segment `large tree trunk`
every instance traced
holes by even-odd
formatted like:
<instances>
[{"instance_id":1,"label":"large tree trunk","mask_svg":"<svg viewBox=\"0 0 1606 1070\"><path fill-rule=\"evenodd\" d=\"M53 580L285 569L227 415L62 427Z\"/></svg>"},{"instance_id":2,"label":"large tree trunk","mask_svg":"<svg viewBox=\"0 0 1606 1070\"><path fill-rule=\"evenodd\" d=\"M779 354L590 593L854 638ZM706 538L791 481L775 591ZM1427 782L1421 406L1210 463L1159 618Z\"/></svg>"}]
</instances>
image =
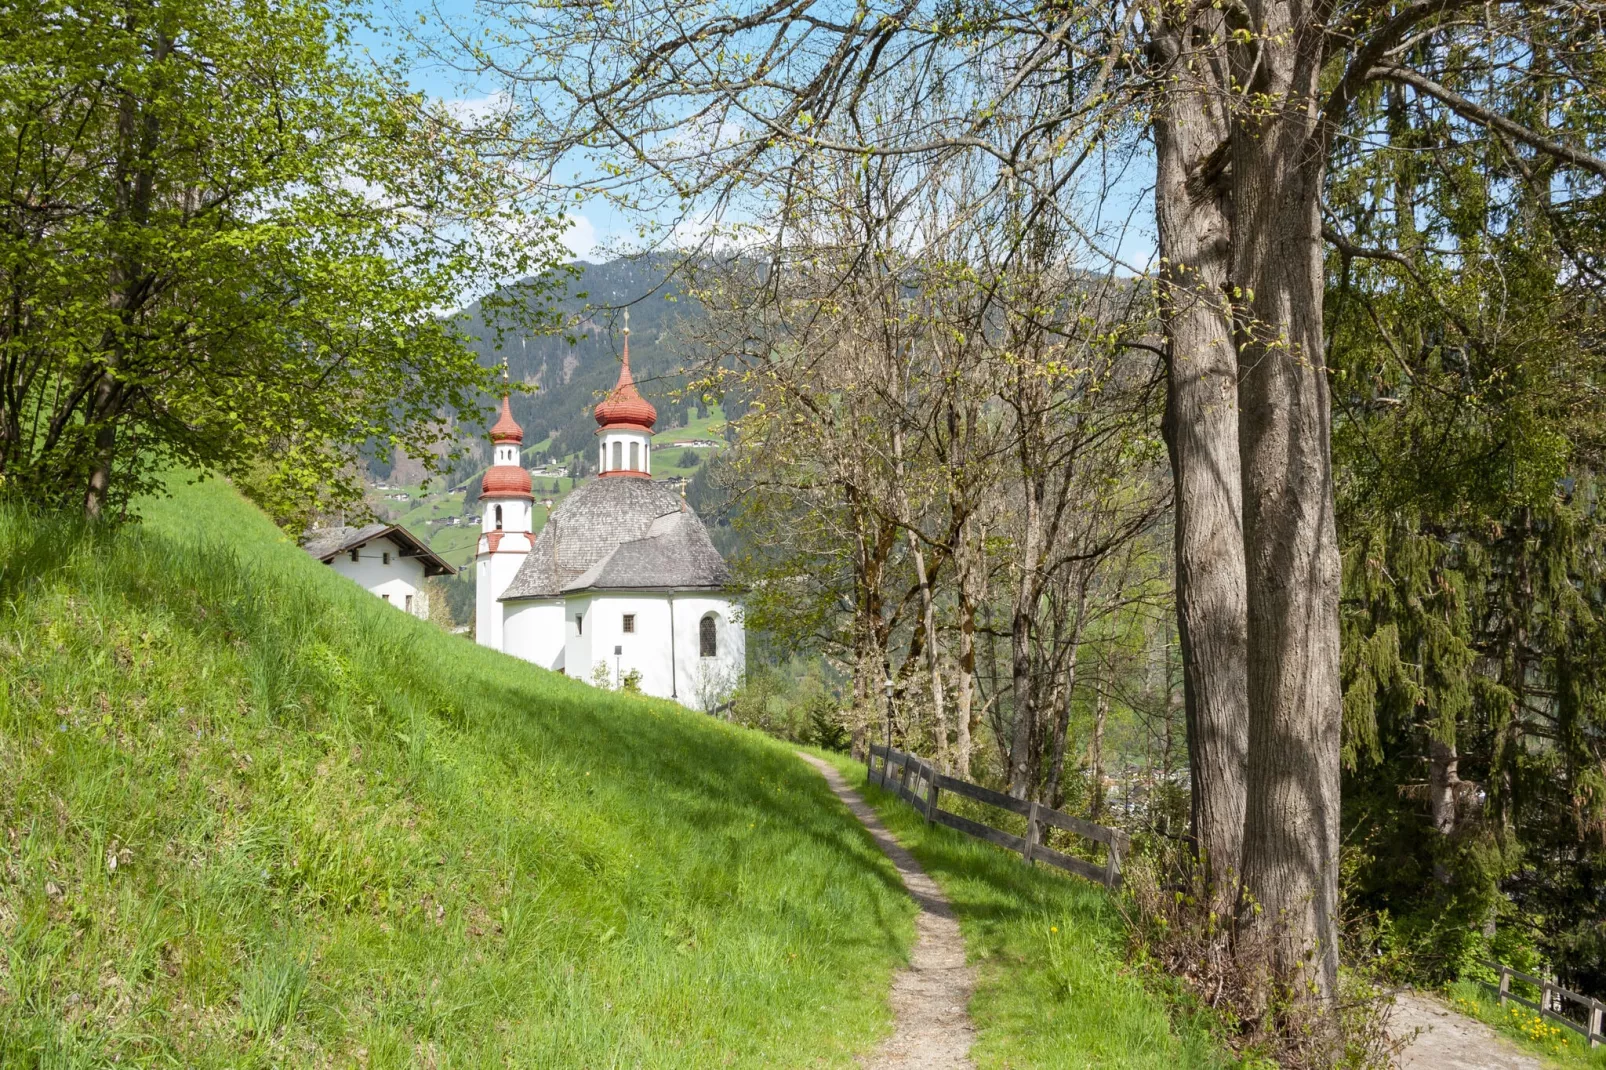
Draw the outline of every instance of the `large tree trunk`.
<instances>
[{"instance_id":1,"label":"large tree trunk","mask_svg":"<svg viewBox=\"0 0 1606 1070\"><path fill-rule=\"evenodd\" d=\"M1323 252L1319 210L1324 161L1317 126L1322 29L1310 10L1281 0L1252 0L1253 41L1234 48L1234 69L1247 101L1232 118L1233 288L1241 297L1236 313L1248 622L1249 782L1243 853L1244 882L1261 910L1254 922L1269 936L1274 970L1330 999L1336 992L1340 710L1338 599L1340 579L1329 443L1330 416L1323 347Z\"/></svg>"},{"instance_id":2,"label":"large tree trunk","mask_svg":"<svg viewBox=\"0 0 1606 1070\"><path fill-rule=\"evenodd\" d=\"M1067 743L1071 700L1075 688L1081 640L1085 622L1088 580L1084 573L1078 584L1078 596L1074 612L1064 674L1062 691L1058 692L1054 707L1056 716L1051 742L1051 761L1044 797L1050 807L1060 809L1063 802L1063 770Z\"/></svg>"},{"instance_id":3,"label":"large tree trunk","mask_svg":"<svg viewBox=\"0 0 1606 1070\"><path fill-rule=\"evenodd\" d=\"M961 528L956 552L957 592L959 607L959 644L956 680L956 737L954 761L955 772L962 780L971 777L972 725L976 673L975 640L977 605L981 597L979 588L980 554L973 551L970 532L971 522L968 518Z\"/></svg>"},{"instance_id":4,"label":"large tree trunk","mask_svg":"<svg viewBox=\"0 0 1606 1070\"><path fill-rule=\"evenodd\" d=\"M921 599L921 631L932 699L932 730L936 763L945 773L949 768L945 696L940 664L940 654L933 593L922 543L915 527L907 491L904 452L904 437L901 429L895 429L892 438L894 461L894 495L909 552L915 569L915 576Z\"/></svg>"},{"instance_id":5,"label":"large tree trunk","mask_svg":"<svg viewBox=\"0 0 1606 1070\"><path fill-rule=\"evenodd\" d=\"M1024 537L1011 619L1012 691L1015 718L1009 752L1009 794L1018 799L1027 799L1032 786L1032 769L1031 752L1035 734L1036 707L1032 676L1032 633L1039 591L1038 569L1041 561L1040 532L1041 480L1027 479L1023 521Z\"/></svg>"},{"instance_id":6,"label":"large tree trunk","mask_svg":"<svg viewBox=\"0 0 1606 1070\"><path fill-rule=\"evenodd\" d=\"M1098 822L1103 815L1105 797L1104 784L1103 740L1109 705L1107 688L1100 682L1098 686L1094 723L1089 744L1090 787L1088 813L1090 821Z\"/></svg>"},{"instance_id":7,"label":"large tree trunk","mask_svg":"<svg viewBox=\"0 0 1606 1070\"><path fill-rule=\"evenodd\" d=\"M1459 756L1455 745L1433 737L1429 742L1429 761L1428 790L1431 819L1436 832L1443 838L1454 834L1457 821L1457 794L1460 784L1458 769ZM1442 884L1451 884L1454 875L1443 860L1442 855L1434 860L1434 877Z\"/></svg>"},{"instance_id":8,"label":"large tree trunk","mask_svg":"<svg viewBox=\"0 0 1606 1070\"><path fill-rule=\"evenodd\" d=\"M86 518L93 521L101 518L108 500L113 465L115 458L118 401L121 390L113 373L109 370L102 373L96 386L89 410L90 417L96 424L90 470L86 486L83 507Z\"/></svg>"},{"instance_id":9,"label":"large tree trunk","mask_svg":"<svg viewBox=\"0 0 1606 1070\"><path fill-rule=\"evenodd\" d=\"M1174 477L1177 610L1182 653L1191 786L1192 834L1210 881L1224 900L1233 897L1241 868L1247 758L1246 615L1238 421L1237 365L1227 291L1231 246L1227 164L1228 124L1220 88L1225 80L1218 48L1198 42L1226 34L1219 11L1206 7L1185 25L1169 25L1152 43L1179 79L1157 114L1154 127L1157 156L1156 205L1161 258L1160 290L1168 353L1168 402L1164 426Z\"/></svg>"}]
</instances>

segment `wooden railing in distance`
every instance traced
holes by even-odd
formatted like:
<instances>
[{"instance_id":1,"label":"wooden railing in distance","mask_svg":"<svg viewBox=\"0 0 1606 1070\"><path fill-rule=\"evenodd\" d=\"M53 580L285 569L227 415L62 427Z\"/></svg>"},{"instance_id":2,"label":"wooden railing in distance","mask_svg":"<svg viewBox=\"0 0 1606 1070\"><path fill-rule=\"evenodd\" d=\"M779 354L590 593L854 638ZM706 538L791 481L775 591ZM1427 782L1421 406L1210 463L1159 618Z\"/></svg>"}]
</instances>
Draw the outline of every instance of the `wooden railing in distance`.
<instances>
[{"instance_id":1,"label":"wooden railing in distance","mask_svg":"<svg viewBox=\"0 0 1606 1070\"><path fill-rule=\"evenodd\" d=\"M1606 1015L1606 1004L1599 1000L1570 991L1550 981L1521 972L1496 962L1485 961L1484 965L1498 972L1498 984L1480 982L1495 992L1502 1006L1510 999L1583 1035L1588 1041L1591 1048L1599 1047L1606 1038L1602 1022ZM1581 1005L1587 1012L1587 1027L1552 1009L1552 1003L1565 1000ZM1514 977L1541 990L1538 1004L1511 991L1511 981Z\"/></svg>"},{"instance_id":2,"label":"wooden railing in distance","mask_svg":"<svg viewBox=\"0 0 1606 1070\"><path fill-rule=\"evenodd\" d=\"M1121 861L1130 852L1130 840L1126 833L1099 825L1035 802L1029 802L941 773L924 759L880 745L870 745L867 761L868 778L921 810L928 823L941 824L1021 854L1027 863L1043 862L1112 888L1119 888L1122 880ZM945 791L1027 817L1025 837L1018 836L939 808L940 793ZM1041 842L1045 826L1056 827L1107 845L1107 863L1103 866L1054 850ZM875 760L881 759L878 774Z\"/></svg>"}]
</instances>

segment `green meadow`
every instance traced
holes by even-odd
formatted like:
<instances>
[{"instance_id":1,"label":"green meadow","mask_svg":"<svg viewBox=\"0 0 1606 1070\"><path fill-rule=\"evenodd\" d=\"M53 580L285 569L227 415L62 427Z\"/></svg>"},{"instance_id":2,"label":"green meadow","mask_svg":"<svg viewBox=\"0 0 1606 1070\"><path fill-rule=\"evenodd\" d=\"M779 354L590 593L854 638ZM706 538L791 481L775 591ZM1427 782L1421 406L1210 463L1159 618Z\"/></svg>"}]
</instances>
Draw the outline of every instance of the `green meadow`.
<instances>
[{"instance_id":1,"label":"green meadow","mask_svg":"<svg viewBox=\"0 0 1606 1070\"><path fill-rule=\"evenodd\" d=\"M0 1067L848 1067L892 1028L886 1000L892 971L907 961L914 909L890 865L816 775L779 742L665 702L597 690L475 646L394 610L306 556L224 483L202 482L143 505L143 523L96 529L0 509ZM1220 1061L1207 1034L1171 1025L1165 1006L1124 963L1116 903L1095 886L1025 867L1013 856L924 823L905 805L869 789L869 796L954 900L981 983L973 1003L979 1067L1209 1067Z\"/></svg>"},{"instance_id":2,"label":"green meadow","mask_svg":"<svg viewBox=\"0 0 1606 1070\"><path fill-rule=\"evenodd\" d=\"M890 867L812 773L778 744L665 703L603 692L482 649L395 611L304 555L226 485L210 481L144 506L144 524L99 530L0 511L0 1064L6 1067L145 1066L437 1066L666 1067L847 1065L889 1028L886 989L910 942L912 909Z\"/></svg>"}]
</instances>

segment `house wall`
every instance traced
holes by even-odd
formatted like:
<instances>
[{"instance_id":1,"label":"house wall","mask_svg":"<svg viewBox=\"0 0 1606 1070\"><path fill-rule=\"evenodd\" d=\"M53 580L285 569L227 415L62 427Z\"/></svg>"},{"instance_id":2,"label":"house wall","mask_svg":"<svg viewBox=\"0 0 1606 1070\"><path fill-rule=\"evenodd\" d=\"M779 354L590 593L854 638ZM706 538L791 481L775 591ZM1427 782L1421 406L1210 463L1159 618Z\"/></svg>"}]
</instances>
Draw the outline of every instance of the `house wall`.
<instances>
[{"instance_id":1,"label":"house wall","mask_svg":"<svg viewBox=\"0 0 1606 1070\"><path fill-rule=\"evenodd\" d=\"M594 623L590 618L591 600L583 595L566 599L564 603L564 637L565 643L564 670L567 675L589 682L593 664L591 654ZM585 626L583 630L577 626L576 617L585 617Z\"/></svg>"},{"instance_id":2,"label":"house wall","mask_svg":"<svg viewBox=\"0 0 1606 1070\"><path fill-rule=\"evenodd\" d=\"M388 538L378 538L359 548L357 561L353 563L348 553L339 554L329 563L333 569L406 612L411 598L411 614L421 618L428 618L428 604L423 563L418 558L401 556L401 547ZM383 559L388 552L389 564Z\"/></svg>"},{"instance_id":3,"label":"house wall","mask_svg":"<svg viewBox=\"0 0 1606 1070\"><path fill-rule=\"evenodd\" d=\"M745 633L738 608L724 597L689 594L598 593L583 599L571 598L566 614L566 673L589 682L597 663L605 664L610 685L616 687L633 670L641 672L641 689L647 694L674 699L691 708L700 710L725 700L745 671ZM716 622L717 652L711 659L699 656L699 626L703 615L712 614ZM574 625L575 612L585 613L584 635L576 635ZM623 632L624 615L635 615L635 632Z\"/></svg>"},{"instance_id":4,"label":"house wall","mask_svg":"<svg viewBox=\"0 0 1606 1070\"><path fill-rule=\"evenodd\" d=\"M564 671L566 663L566 627L570 625L562 598L537 601L521 601L501 604L504 615L503 650L548 669Z\"/></svg>"}]
</instances>

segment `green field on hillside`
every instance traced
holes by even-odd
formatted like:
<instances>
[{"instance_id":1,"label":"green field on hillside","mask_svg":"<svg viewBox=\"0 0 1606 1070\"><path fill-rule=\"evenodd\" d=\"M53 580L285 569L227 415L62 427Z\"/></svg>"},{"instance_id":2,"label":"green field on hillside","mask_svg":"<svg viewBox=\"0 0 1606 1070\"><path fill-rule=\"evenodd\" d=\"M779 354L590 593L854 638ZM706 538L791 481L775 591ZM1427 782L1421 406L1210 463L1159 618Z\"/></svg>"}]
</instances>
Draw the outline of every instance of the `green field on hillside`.
<instances>
[{"instance_id":1,"label":"green field on hillside","mask_svg":"<svg viewBox=\"0 0 1606 1070\"><path fill-rule=\"evenodd\" d=\"M707 410L708 415L703 417L694 417L683 427L661 429L655 435L652 443L655 450L670 448L668 444L676 441L691 440L703 440L723 442L727 422L722 406L716 403L708 405Z\"/></svg>"},{"instance_id":2,"label":"green field on hillside","mask_svg":"<svg viewBox=\"0 0 1606 1070\"><path fill-rule=\"evenodd\" d=\"M814 774L780 745L666 703L601 692L488 651L397 612L304 555L226 486L212 481L146 506L143 526L97 530L0 511L0 1066L416 1066L675 1067L847 1065L888 1027L887 985L911 938L911 907L889 866Z\"/></svg>"}]
</instances>

